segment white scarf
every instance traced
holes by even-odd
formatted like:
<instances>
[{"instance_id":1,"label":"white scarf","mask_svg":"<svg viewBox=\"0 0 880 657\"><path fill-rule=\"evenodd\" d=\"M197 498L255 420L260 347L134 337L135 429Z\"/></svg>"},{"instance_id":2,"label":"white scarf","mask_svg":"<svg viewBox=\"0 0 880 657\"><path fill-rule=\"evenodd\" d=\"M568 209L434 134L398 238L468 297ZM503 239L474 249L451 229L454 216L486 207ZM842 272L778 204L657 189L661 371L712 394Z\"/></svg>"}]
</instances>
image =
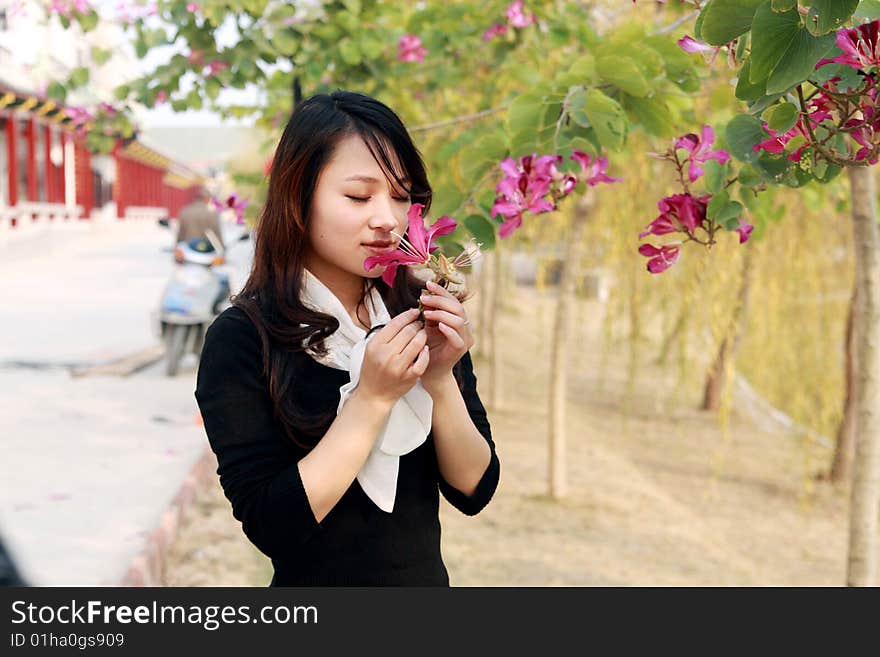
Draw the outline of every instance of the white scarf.
<instances>
[{"instance_id":1,"label":"white scarf","mask_svg":"<svg viewBox=\"0 0 880 657\"><path fill-rule=\"evenodd\" d=\"M367 459L357 476L357 480L364 491L381 510L391 513L395 500L400 456L409 453L424 443L431 428L433 400L419 381L395 403L386 422ZM356 325L338 298L313 273L303 269L302 303L311 309L334 316L339 322L339 329L323 340L328 353L322 357L309 348L305 351L317 361L336 369L350 371L350 382L341 386L337 416L358 384L361 367L367 342L375 337L376 331L366 338L368 331ZM366 298L371 327L388 323L391 319L379 291L374 286Z\"/></svg>"}]
</instances>

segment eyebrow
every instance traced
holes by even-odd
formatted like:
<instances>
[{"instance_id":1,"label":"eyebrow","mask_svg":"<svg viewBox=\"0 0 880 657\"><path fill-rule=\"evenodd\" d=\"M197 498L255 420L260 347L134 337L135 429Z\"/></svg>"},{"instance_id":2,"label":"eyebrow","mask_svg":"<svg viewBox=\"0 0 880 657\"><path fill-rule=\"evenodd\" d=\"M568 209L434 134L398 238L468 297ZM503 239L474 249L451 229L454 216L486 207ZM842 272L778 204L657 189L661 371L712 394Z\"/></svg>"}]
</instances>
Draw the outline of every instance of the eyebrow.
<instances>
[{"instance_id":1,"label":"eyebrow","mask_svg":"<svg viewBox=\"0 0 880 657\"><path fill-rule=\"evenodd\" d=\"M380 183L381 181L375 177L364 175L354 175L356 176L351 176L345 179L345 181L357 181L369 183ZM403 179L402 183L409 185L410 181L407 179Z\"/></svg>"}]
</instances>

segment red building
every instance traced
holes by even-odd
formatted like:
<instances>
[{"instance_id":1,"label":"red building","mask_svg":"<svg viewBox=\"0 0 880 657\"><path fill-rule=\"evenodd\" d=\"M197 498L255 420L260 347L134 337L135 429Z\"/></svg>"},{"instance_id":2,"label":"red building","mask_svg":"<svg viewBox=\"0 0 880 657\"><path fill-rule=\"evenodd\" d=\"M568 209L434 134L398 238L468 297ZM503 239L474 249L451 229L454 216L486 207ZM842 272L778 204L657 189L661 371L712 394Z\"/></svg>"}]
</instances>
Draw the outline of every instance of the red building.
<instances>
[{"instance_id":1,"label":"red building","mask_svg":"<svg viewBox=\"0 0 880 657\"><path fill-rule=\"evenodd\" d=\"M71 122L62 107L11 87L0 81L0 228L14 227L25 221L44 221L90 219L111 208L107 205L115 202L115 216L121 219L175 217L180 208L193 199L196 189L205 181L199 174L134 140L127 143L120 141L109 156L92 154L85 148L84 139L75 136Z\"/></svg>"}]
</instances>

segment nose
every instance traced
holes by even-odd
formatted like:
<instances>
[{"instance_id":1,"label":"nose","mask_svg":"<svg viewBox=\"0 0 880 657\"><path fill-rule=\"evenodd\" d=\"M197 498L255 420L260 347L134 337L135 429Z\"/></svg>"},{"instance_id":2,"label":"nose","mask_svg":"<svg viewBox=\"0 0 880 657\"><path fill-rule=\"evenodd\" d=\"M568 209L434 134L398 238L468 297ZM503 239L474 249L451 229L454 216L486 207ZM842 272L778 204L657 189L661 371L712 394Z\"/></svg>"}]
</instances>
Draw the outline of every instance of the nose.
<instances>
[{"instance_id":1,"label":"nose","mask_svg":"<svg viewBox=\"0 0 880 657\"><path fill-rule=\"evenodd\" d=\"M379 233L390 236L391 231L401 234L401 227L397 216L395 213L394 201L389 197L382 203L377 203L375 212L371 217L369 222L370 228Z\"/></svg>"}]
</instances>

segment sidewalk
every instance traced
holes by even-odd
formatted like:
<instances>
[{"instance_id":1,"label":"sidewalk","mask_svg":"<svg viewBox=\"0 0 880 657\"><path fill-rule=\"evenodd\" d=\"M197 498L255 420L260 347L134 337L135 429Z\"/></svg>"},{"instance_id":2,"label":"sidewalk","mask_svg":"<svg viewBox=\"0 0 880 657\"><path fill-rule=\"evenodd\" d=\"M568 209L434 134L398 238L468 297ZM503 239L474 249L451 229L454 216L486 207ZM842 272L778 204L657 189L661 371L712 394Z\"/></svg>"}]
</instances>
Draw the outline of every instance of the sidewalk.
<instances>
[{"instance_id":1,"label":"sidewalk","mask_svg":"<svg viewBox=\"0 0 880 657\"><path fill-rule=\"evenodd\" d=\"M171 270L170 247L173 234L153 223L129 222L99 226L83 222L42 232L38 238L12 240L0 248L0 274L4 282L4 303L0 305L0 407L0 431L5 455L0 464L0 531L24 577L32 585L104 585L152 583L161 564L161 546L172 537L180 511L190 501L199 482L215 475L193 395L197 358L190 356L175 379L164 377L160 363L126 377L71 377L71 367L101 364L158 343L150 318ZM252 243L243 241L229 251L231 285L237 291L245 277Z\"/></svg>"}]
</instances>

